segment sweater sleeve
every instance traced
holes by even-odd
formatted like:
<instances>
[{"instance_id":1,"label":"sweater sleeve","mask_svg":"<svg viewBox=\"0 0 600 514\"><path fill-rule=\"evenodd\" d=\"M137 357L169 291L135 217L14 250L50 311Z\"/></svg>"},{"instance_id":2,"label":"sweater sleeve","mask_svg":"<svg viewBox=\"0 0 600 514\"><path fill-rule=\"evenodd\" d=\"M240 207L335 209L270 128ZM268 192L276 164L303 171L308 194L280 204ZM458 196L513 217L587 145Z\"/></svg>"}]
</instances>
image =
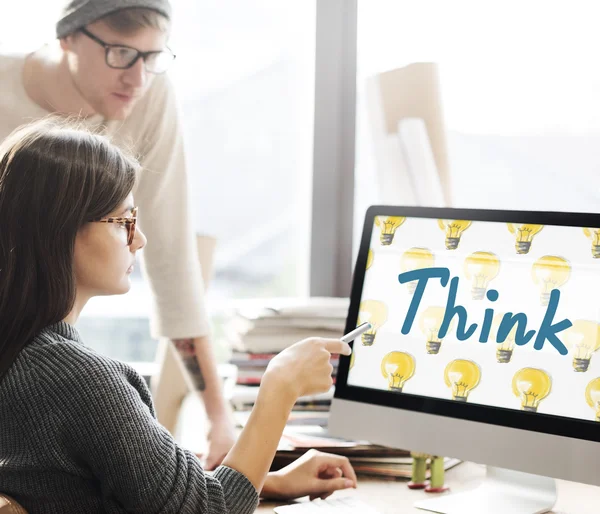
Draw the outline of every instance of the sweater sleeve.
<instances>
[{"instance_id":1,"label":"sweater sleeve","mask_svg":"<svg viewBox=\"0 0 600 514\"><path fill-rule=\"evenodd\" d=\"M152 337L181 338L200 337L209 333L209 325L204 302L204 288L195 237L191 220L191 213L183 135L178 106L173 87L166 76L158 76L155 81L136 117L132 121L143 134L134 145L143 168L134 191L134 198L139 207L139 225L149 239L143 253L143 270L153 292L154 312L151 325Z\"/></svg>"},{"instance_id":2,"label":"sweater sleeve","mask_svg":"<svg viewBox=\"0 0 600 514\"><path fill-rule=\"evenodd\" d=\"M68 362L58 385L51 388L60 422L59 433L64 434L63 444L74 459L90 470L90 479L96 482L103 497L122 506L126 512L145 514L172 513L233 514L251 514L258 506L258 494L251 482L240 472L221 465L212 476L204 472L198 459L193 453L178 446L168 431L155 420L149 394L141 378L132 370L129 377L123 371L123 364L98 357L90 361L89 355L83 355Z\"/></svg>"}]
</instances>

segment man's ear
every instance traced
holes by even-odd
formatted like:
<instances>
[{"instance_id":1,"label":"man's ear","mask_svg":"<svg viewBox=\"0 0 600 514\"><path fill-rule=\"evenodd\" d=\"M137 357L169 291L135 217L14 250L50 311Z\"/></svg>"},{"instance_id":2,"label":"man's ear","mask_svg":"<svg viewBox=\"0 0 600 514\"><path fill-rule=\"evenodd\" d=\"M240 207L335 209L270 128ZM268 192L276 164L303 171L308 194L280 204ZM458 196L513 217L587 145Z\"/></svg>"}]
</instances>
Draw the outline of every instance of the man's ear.
<instances>
[{"instance_id":1,"label":"man's ear","mask_svg":"<svg viewBox=\"0 0 600 514\"><path fill-rule=\"evenodd\" d=\"M71 34L59 39L61 49L64 51L70 50L72 47L74 36L75 35Z\"/></svg>"}]
</instances>

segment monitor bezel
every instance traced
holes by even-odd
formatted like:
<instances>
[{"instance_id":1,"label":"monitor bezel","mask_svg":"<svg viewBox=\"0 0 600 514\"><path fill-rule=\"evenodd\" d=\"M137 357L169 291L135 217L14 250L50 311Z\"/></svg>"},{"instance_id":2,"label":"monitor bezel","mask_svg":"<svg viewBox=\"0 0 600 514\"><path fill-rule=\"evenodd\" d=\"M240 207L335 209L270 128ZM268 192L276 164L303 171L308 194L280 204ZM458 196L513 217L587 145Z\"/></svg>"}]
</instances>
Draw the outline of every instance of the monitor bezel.
<instances>
[{"instance_id":1,"label":"monitor bezel","mask_svg":"<svg viewBox=\"0 0 600 514\"><path fill-rule=\"evenodd\" d=\"M336 385L334 397L353 401L466 420L562 436L595 442L600 442L600 422L578 419L469 403L461 403L448 399L441 399L354 386L347 384L350 356L341 356L336 377ZM373 205L366 211L361 240L353 275L349 309L346 324L346 333L356 327L375 216L403 216L415 218L438 219L461 219L486 222L517 223L580 227L600 227L600 214L563 212L491 210L379 205Z\"/></svg>"}]
</instances>

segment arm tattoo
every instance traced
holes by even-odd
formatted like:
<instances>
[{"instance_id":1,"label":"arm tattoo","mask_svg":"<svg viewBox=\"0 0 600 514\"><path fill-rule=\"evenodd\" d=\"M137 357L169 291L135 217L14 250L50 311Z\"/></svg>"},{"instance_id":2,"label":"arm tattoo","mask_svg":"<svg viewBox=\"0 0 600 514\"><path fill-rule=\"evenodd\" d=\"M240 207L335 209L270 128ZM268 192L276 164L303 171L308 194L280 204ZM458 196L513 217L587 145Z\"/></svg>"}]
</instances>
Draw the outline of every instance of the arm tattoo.
<instances>
[{"instance_id":1,"label":"arm tattoo","mask_svg":"<svg viewBox=\"0 0 600 514\"><path fill-rule=\"evenodd\" d=\"M190 338L185 339L179 339L172 341L182 359L186 369L188 372L195 388L200 391L204 391L206 386L205 382L195 351L195 346L194 339Z\"/></svg>"}]
</instances>

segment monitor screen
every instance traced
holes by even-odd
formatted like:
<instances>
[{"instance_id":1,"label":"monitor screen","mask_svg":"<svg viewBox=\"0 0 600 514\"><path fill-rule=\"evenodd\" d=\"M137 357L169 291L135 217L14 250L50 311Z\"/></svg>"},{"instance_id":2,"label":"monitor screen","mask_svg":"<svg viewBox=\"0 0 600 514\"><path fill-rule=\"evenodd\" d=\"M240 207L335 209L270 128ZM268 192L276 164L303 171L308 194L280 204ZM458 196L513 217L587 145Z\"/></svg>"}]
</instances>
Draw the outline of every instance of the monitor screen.
<instances>
[{"instance_id":1,"label":"monitor screen","mask_svg":"<svg viewBox=\"0 0 600 514\"><path fill-rule=\"evenodd\" d=\"M535 428L543 431L548 418L572 418L591 425L582 437L597 439L597 424L600 420L600 338L600 228L572 224L586 218L524 213L501 214L497 210L461 219L448 219L434 214L456 214L460 211L428 209L408 209L373 207L366 223L353 286L353 324L372 323L372 329L353 342L353 352L342 378L342 397L346 386L365 389L364 399L387 393L376 402L449 415L472 416L464 406L482 407L472 419L524 426L518 417L498 418L503 411L544 418ZM561 430L556 423L551 431L577 437L573 427ZM388 400L393 393L399 400ZM404 404L401 397L412 399Z\"/></svg>"}]
</instances>

